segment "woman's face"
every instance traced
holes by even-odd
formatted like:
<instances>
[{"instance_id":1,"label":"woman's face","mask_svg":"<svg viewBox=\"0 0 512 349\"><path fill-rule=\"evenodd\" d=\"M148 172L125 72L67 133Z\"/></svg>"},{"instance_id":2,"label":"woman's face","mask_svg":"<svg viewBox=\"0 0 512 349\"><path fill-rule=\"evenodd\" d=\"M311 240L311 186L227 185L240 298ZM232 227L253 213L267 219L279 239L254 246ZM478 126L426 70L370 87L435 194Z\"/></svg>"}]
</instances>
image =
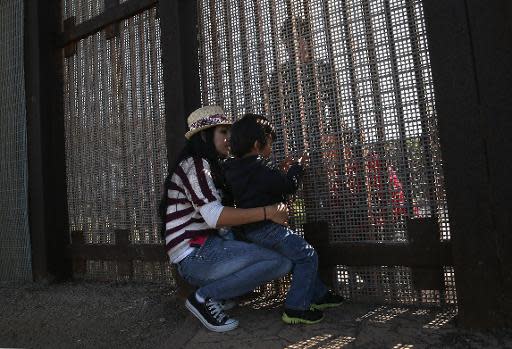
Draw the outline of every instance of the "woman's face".
<instances>
[{"instance_id":1,"label":"woman's face","mask_svg":"<svg viewBox=\"0 0 512 349\"><path fill-rule=\"evenodd\" d=\"M225 125L220 125L222 126L217 126L214 130L214 134L213 139L214 145L217 152L223 158L228 156L229 150L229 126Z\"/></svg>"}]
</instances>

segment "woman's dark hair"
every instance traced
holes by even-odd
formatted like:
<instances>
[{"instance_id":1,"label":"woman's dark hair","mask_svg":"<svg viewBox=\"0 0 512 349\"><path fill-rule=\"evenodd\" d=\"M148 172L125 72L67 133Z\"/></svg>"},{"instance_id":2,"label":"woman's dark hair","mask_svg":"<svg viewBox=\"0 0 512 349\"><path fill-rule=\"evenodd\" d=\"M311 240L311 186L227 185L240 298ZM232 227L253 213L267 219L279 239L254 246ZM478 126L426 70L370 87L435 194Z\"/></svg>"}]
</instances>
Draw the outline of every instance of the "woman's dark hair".
<instances>
[{"instance_id":1,"label":"woman's dark hair","mask_svg":"<svg viewBox=\"0 0 512 349\"><path fill-rule=\"evenodd\" d=\"M171 182L171 178L182 161L190 157L206 159L208 161L215 186L223 191L224 196L222 201L223 205L232 205L232 199L231 192L227 186L221 164L221 160L215 147L214 142L214 131L216 127L212 127L195 134L188 140L173 165L169 167L167 176L164 183L164 191L159 206L159 215L162 220L162 224L161 235L163 240L165 237L165 225L167 206L167 193Z\"/></svg>"},{"instance_id":2,"label":"woman's dark hair","mask_svg":"<svg viewBox=\"0 0 512 349\"><path fill-rule=\"evenodd\" d=\"M240 119L233 124L231 128L230 144L231 152L234 156L239 158L244 156L250 152L255 142L257 140L262 148L267 144L267 137L270 136L274 139L276 138L275 130L266 117L256 114L247 113Z\"/></svg>"}]
</instances>

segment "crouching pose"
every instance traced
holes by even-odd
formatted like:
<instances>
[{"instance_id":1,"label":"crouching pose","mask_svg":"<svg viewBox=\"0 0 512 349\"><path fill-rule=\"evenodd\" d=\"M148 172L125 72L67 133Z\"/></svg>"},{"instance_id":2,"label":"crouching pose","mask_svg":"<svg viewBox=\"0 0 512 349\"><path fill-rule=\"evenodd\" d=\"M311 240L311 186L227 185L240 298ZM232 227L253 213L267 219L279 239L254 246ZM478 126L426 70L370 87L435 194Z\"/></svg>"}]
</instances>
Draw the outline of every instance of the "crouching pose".
<instances>
[{"instance_id":1,"label":"crouching pose","mask_svg":"<svg viewBox=\"0 0 512 349\"><path fill-rule=\"evenodd\" d=\"M188 121L189 130L186 134L187 142L176 162L170 169L166 182L162 214L165 218L165 237L166 249L172 263L176 264L178 272L189 283L199 288L186 299L186 307L210 330L218 332L228 331L237 327L238 321L228 316L222 306L221 301L245 294L264 283L286 275L291 269L292 264L289 259L274 251L254 244L230 239L228 234L223 233L220 227L234 226L266 220L271 220L277 224L284 224L287 219L286 206L277 204L248 209L228 207L229 197L220 162L227 156L229 147L228 138L230 123L220 107L210 106L198 109L189 116Z\"/></svg>"},{"instance_id":2,"label":"crouching pose","mask_svg":"<svg viewBox=\"0 0 512 349\"><path fill-rule=\"evenodd\" d=\"M287 196L295 193L298 188L303 171L303 163L307 157L303 156L298 161L286 160L280 170L272 168L268 165L268 158L271 154L273 138L275 134L272 127L266 118L260 115L247 114L242 118L234 123L231 129L231 153L236 157L225 162L226 177L233 194L235 205L241 208L259 207L285 201ZM293 263L291 287L287 295L282 320L287 323L292 324L300 323L307 324L317 323L323 319L322 309L341 305L343 298L330 292L320 280L317 274L318 260L317 254L313 247L288 227L272 222L269 215L266 220L262 222L247 224L243 227L244 235L246 239L259 245L273 250L290 259Z\"/></svg>"}]
</instances>

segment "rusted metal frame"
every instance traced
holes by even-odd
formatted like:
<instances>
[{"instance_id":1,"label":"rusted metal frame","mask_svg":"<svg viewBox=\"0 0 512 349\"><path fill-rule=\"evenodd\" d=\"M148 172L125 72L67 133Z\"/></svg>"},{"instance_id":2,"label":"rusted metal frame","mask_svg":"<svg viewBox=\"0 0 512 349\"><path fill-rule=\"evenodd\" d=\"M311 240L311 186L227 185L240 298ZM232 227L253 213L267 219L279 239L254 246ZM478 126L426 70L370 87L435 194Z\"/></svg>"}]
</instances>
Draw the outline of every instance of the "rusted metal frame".
<instances>
[{"instance_id":1,"label":"rusted metal frame","mask_svg":"<svg viewBox=\"0 0 512 349\"><path fill-rule=\"evenodd\" d=\"M180 0L178 9L179 27L180 39L179 43L181 56L181 67L180 71L182 76L183 102L183 115L187 116L193 111L201 106L201 90L199 74L200 70L199 65L198 53L199 49L198 34L198 15L197 11L198 7L198 0Z\"/></svg>"},{"instance_id":2,"label":"rusted metal frame","mask_svg":"<svg viewBox=\"0 0 512 349\"><path fill-rule=\"evenodd\" d=\"M425 164L426 170L433 169L432 149L430 143L432 138L429 132L429 126L427 120L427 112L425 102L426 95L424 88L425 84L421 70L421 63L419 55L419 46L417 41L416 30L416 21L413 8L414 1L406 3L407 22L409 31L409 35L413 56L414 73L416 85L416 90L418 94L418 104L420 111L420 119L422 131L421 141L425 160ZM438 225L437 199L435 195L436 190L434 176L427 176L428 190L427 196L432 218ZM420 269L413 268L413 276L416 276L416 279L423 277L424 271ZM440 241L440 231L437 229L431 232L432 236L430 238L436 241ZM440 288L440 300L441 304L445 304L444 281ZM434 274L437 270L431 269L426 271ZM418 290L419 298L421 295ZM442 272L440 269L438 272Z\"/></svg>"},{"instance_id":3,"label":"rusted metal frame","mask_svg":"<svg viewBox=\"0 0 512 349\"><path fill-rule=\"evenodd\" d=\"M226 22L226 37L228 64L228 71L230 84L229 88L230 98L230 105L232 116L233 118L236 114L236 95L234 86L235 82L234 60L233 53L234 48L233 41L232 30L233 32L232 21L232 11L230 3L230 0L223 0L224 15Z\"/></svg>"},{"instance_id":4,"label":"rusted metal frame","mask_svg":"<svg viewBox=\"0 0 512 349\"><path fill-rule=\"evenodd\" d=\"M429 126L426 119L427 115L426 101L425 84L421 70L421 62L419 54L419 46L417 41L415 20L415 16L413 8L415 2L411 1L412 2L406 2L406 9L408 26L413 55L414 72L416 84L416 88L418 95L418 105L420 110L422 134L421 140L425 159L425 165L426 169L433 169L432 149L430 144L431 136L429 133ZM432 217L438 217L437 206L437 199L435 195L436 186L434 176L427 176L428 184L428 199Z\"/></svg>"},{"instance_id":5,"label":"rusted metal frame","mask_svg":"<svg viewBox=\"0 0 512 349\"><path fill-rule=\"evenodd\" d=\"M276 82L271 79L271 84L277 82L277 86L270 86L271 91L274 87L277 91L277 96L274 96L275 99L277 97L278 101L273 103L274 107L278 103L278 108L273 109L272 107L270 108L271 112L277 111L280 116L280 120L276 120L276 115L271 115L271 119L272 119L275 125L286 125L285 117L285 113L283 103L284 98L282 84L283 86L282 75L282 70L279 61L278 39L279 35L277 34L278 30L275 16L276 12L276 6L274 0L268 0L269 4L270 12L270 22L271 34L273 45L274 60L275 72L277 80ZM283 152L285 157L289 155L287 143L285 137L283 140ZM284 135L284 129L283 131L283 137Z\"/></svg>"},{"instance_id":6,"label":"rusted metal frame","mask_svg":"<svg viewBox=\"0 0 512 349\"><path fill-rule=\"evenodd\" d=\"M165 246L158 244L134 244L129 242L129 230L114 230L116 244L89 244L85 243L84 236L82 231L72 231L72 242L67 249L67 254L73 261L73 271L76 277L80 278L87 273L87 260L113 261L117 262L119 276L129 279L133 278L133 261L138 260L142 260L148 262L168 262L168 257L165 251Z\"/></svg>"},{"instance_id":7,"label":"rusted metal frame","mask_svg":"<svg viewBox=\"0 0 512 349\"><path fill-rule=\"evenodd\" d=\"M309 149L309 145L308 140L306 127L304 127L306 118L305 113L305 106L304 95L302 87L302 72L300 59L297 53L299 50L299 34L297 30L296 18L293 14L292 4L292 0L285 0L286 4L286 10L288 18L290 18L292 23L292 34L294 47L292 51L293 53L293 57L290 57L293 63L292 64L295 68L295 79L297 86L297 96L299 103L299 121L300 132L302 135L304 149ZM301 154L292 154L296 156ZM290 137L292 136L288 136L287 139Z\"/></svg>"},{"instance_id":8,"label":"rusted metal frame","mask_svg":"<svg viewBox=\"0 0 512 349\"><path fill-rule=\"evenodd\" d=\"M243 92L244 98L244 108L245 112L251 111L251 90L250 79L249 63L248 56L249 54L247 46L247 29L246 25L245 4L245 0L240 0L238 7L238 12L240 23L240 39L242 58L242 74L244 90Z\"/></svg>"},{"instance_id":9,"label":"rusted metal frame","mask_svg":"<svg viewBox=\"0 0 512 349\"><path fill-rule=\"evenodd\" d=\"M356 62L352 51L355 46L354 39L349 21L349 10L346 1L342 1L341 5L343 24L343 31L346 42L346 50L348 58L349 73L351 84L352 104L354 112L355 131L357 135L357 141L354 147L354 152L351 156L355 156L356 164L356 200L361 200L366 211L361 228L369 231L369 216L368 197L366 189L365 163L362 149L364 142L364 136L361 127L358 85L355 74L355 70ZM349 268L349 277L351 283L355 282L356 274ZM328 256L324 257L319 253L321 261Z\"/></svg>"},{"instance_id":10,"label":"rusted metal frame","mask_svg":"<svg viewBox=\"0 0 512 349\"><path fill-rule=\"evenodd\" d=\"M316 98L316 110L318 117L319 129L320 133L319 136L323 134L324 130L324 121L321 117L323 114L321 102L321 96L318 78L318 68L315 59L312 42L312 36L313 34L311 17L310 10L311 5L309 0L303 0L303 6L306 23L309 25L309 32L311 45L310 49L312 54L311 61L312 68L313 74L312 78L314 79L315 92Z\"/></svg>"},{"instance_id":11,"label":"rusted metal frame","mask_svg":"<svg viewBox=\"0 0 512 349\"><path fill-rule=\"evenodd\" d=\"M157 41L157 30L159 27L157 24L157 8L151 11L149 18L150 18L150 36L151 48L148 50L149 60L151 62L152 72L158 72ZM158 78L152 73L151 96L151 107L153 111L152 116L154 121L161 115L160 100L160 94L158 86ZM154 130L156 134L164 134L164 129L162 124L152 121L153 130ZM153 232L153 238L157 241L161 241L161 237L158 229ZM153 137L153 148L158 150L161 145L156 143L159 142L157 137ZM155 201L153 210L158 212L158 202ZM155 123L156 125L159 128L155 128ZM164 161L162 158L160 161Z\"/></svg>"},{"instance_id":12,"label":"rusted metal frame","mask_svg":"<svg viewBox=\"0 0 512 349\"><path fill-rule=\"evenodd\" d=\"M95 98L98 102L96 108L90 115L94 115L99 116L100 112L104 114L106 118L102 118L101 124L96 120L94 128L105 131L98 134L99 139L95 140L91 138L95 135L89 132L91 144L95 144L96 149L93 149L93 153L98 155L93 158L99 164L98 168L104 169L109 166L111 162L117 160L111 158L112 151L108 151L112 145L112 138L105 132L112 132L112 120L116 114L117 107L116 103L117 97L115 90L116 79L115 74L116 64L115 60L116 48L116 36L109 38L105 35L95 35L83 40L84 42L90 41L90 50L86 52L86 56L90 57L92 64L85 63L87 65L95 67L92 76L94 88L89 92L94 94ZM107 65L108 67L107 47L110 47L111 53L110 61L112 70L110 75L108 75ZM112 92L112 110L108 110L108 104L109 88ZM106 206L111 206L112 202L107 198ZM110 170L107 176L107 181L111 181ZM111 77L111 86L108 85L108 78ZM104 91L103 96L100 100L100 91ZM87 177L95 178L95 176L86 174ZM86 74L87 78L91 77Z\"/></svg>"},{"instance_id":13,"label":"rusted metal frame","mask_svg":"<svg viewBox=\"0 0 512 349\"><path fill-rule=\"evenodd\" d=\"M386 154L384 146L385 140L385 132L383 115L382 110L382 103L380 94L379 77L377 69L377 61L373 31L370 15L370 4L369 0L365 0L362 4L364 11L364 24L366 35L366 45L369 58L370 71L372 87L372 96L375 115L375 119L377 126L377 136L378 140L377 149L377 153L378 157L376 163L383 163L384 169L377 168L379 180L382 188L378 188L378 195L384 198L383 203L379 204L384 210L384 228L392 228L393 214L391 207L391 199L389 193L392 185L389 181L388 169L385 157Z\"/></svg>"},{"instance_id":14,"label":"rusted metal frame","mask_svg":"<svg viewBox=\"0 0 512 349\"><path fill-rule=\"evenodd\" d=\"M212 49L213 65L215 97L215 103L218 105L222 105L223 99L223 82L221 70L221 56L219 40L219 33L217 23L217 14L215 6L217 0L209 0L209 9L211 33L211 41Z\"/></svg>"},{"instance_id":15,"label":"rusted metal frame","mask_svg":"<svg viewBox=\"0 0 512 349\"><path fill-rule=\"evenodd\" d=\"M319 64L327 64L324 62L318 63L315 56L313 40L313 22L311 16L311 4L310 0L302 0L305 23L309 26L307 29L307 35L304 39L308 41L310 53L310 61L299 65L301 74L305 74L299 82L299 85L304 85L304 89L301 93L304 105L301 109L305 112L302 118L302 123L306 149L309 148L309 152L311 167L311 173L314 179L304 183L304 193L307 195L315 194L316 200L324 200L324 210L331 211L332 203L331 196L329 192L331 181L329 177L329 172L332 168L323 150L331 151L332 144L326 144L324 136L328 135L326 113L324 109L326 100L323 99L322 90L322 86L320 86L320 79ZM311 86L314 93L314 100L311 102L310 89ZM308 205L306 205L306 214L308 214ZM302 33L296 33L299 35L305 35Z\"/></svg>"},{"instance_id":16,"label":"rusted metal frame","mask_svg":"<svg viewBox=\"0 0 512 349\"><path fill-rule=\"evenodd\" d=\"M78 42L75 41L68 43L64 46L64 57L68 58L69 57L75 54L76 54L77 48L77 43ZM75 27L76 23L76 17L73 16L68 18L63 21L63 27L65 32L71 30Z\"/></svg>"},{"instance_id":17,"label":"rusted metal frame","mask_svg":"<svg viewBox=\"0 0 512 349\"><path fill-rule=\"evenodd\" d=\"M316 113L317 117L315 121L318 123L319 134L318 137L321 137L321 135L325 134L325 121L322 117L324 113L322 106L321 95L319 83L318 78L318 68L316 63L314 54L313 50L312 37L313 34L311 17L310 13L310 9L311 5L309 0L303 0L303 6L306 23L309 25L309 32L310 38L306 38L312 43L310 48L312 56L310 63L312 67L312 76L306 78L310 78L314 79L314 84L316 107ZM304 127L305 133L308 134L309 132L308 127ZM317 166L325 166L326 164L319 163ZM308 143L310 137L306 137ZM321 145L321 141L317 142L322 146ZM311 160L315 157L312 155ZM310 148L313 144L309 144ZM313 161L311 165L315 165ZM321 153L320 149L317 151ZM306 80L305 83L309 83ZM305 98L307 96L302 96ZM311 150L310 153L311 156Z\"/></svg>"},{"instance_id":18,"label":"rusted metal frame","mask_svg":"<svg viewBox=\"0 0 512 349\"><path fill-rule=\"evenodd\" d=\"M129 18L150 8L158 3L158 0L129 0L114 7L106 8L104 12L95 17L73 27L65 28L65 31L60 34L57 41L59 47L64 47L70 43L78 41L106 28L110 25L125 19Z\"/></svg>"},{"instance_id":19,"label":"rusted metal frame","mask_svg":"<svg viewBox=\"0 0 512 349\"><path fill-rule=\"evenodd\" d=\"M208 86L207 82L206 59L206 51L205 44L206 40L204 32L205 28L205 24L203 20L204 15L203 8L203 2L207 0L197 0L198 23L199 37L200 44L199 47L199 59L201 82L201 90L202 102L206 105L211 103L208 98Z\"/></svg>"},{"instance_id":20,"label":"rusted metal frame","mask_svg":"<svg viewBox=\"0 0 512 349\"><path fill-rule=\"evenodd\" d=\"M119 47L121 46L123 41L122 34L122 23L119 23L119 33L113 38L107 41L107 45L110 45L110 49L111 55L110 59L111 65L111 84L110 88L112 92L112 115L110 116L113 120L114 132L118 132L121 139L123 138L122 129L121 115L126 115L121 111L124 105L122 92L124 88L122 68L122 51ZM116 172L120 175L122 166L119 166L120 156L116 147L114 152L115 159L111 160L116 164ZM126 204L120 207L117 207L120 212L126 211ZM124 142L121 142L121 147L124 147ZM116 140L114 144L118 143Z\"/></svg>"},{"instance_id":21,"label":"rusted metal frame","mask_svg":"<svg viewBox=\"0 0 512 349\"><path fill-rule=\"evenodd\" d=\"M323 0L322 4L322 8L324 16L326 29L325 32L327 43L328 63L331 68L333 68L334 78L335 83L333 85L335 86L334 93L335 100L334 102L336 115L335 113L334 118L336 122L335 130L339 132L344 128L343 124L343 120L338 109L339 105L338 104L341 100L337 82L337 76L336 72L334 68L334 54L332 34L331 18L331 14L329 10L329 0Z\"/></svg>"},{"instance_id":22,"label":"rusted metal frame","mask_svg":"<svg viewBox=\"0 0 512 349\"><path fill-rule=\"evenodd\" d=\"M397 115L399 124L401 153L402 153L402 160L406 166L406 172L400 176L403 182L405 182L405 194L407 202L407 211L409 217L413 217L413 208L411 174L410 165L406 149L406 142L407 138L405 126L404 111L402 100L402 95L399 82L398 62L397 57L395 42L393 34L393 27L391 17L391 13L390 0L384 0L384 13L386 21L386 29L389 45L391 62L392 62L391 66L393 81L393 88L395 92L396 100Z\"/></svg>"},{"instance_id":23,"label":"rusted metal frame","mask_svg":"<svg viewBox=\"0 0 512 349\"><path fill-rule=\"evenodd\" d=\"M341 99L337 75L335 67L335 55L333 45L333 38L331 20L331 14L329 8L329 0L322 0L322 8L325 24L325 32L327 44L328 64L330 70L333 75L332 77L333 81L332 86L333 87L332 96L335 100L331 102L335 110L330 111L334 114L330 116L331 130L336 138L334 145L336 147L335 154L336 167L341 168L341 170L336 170L336 175L340 178L333 178L328 180L343 184L344 180L346 168L345 163L343 160L343 149L338 146L343 145L342 132L345 128L344 121L341 114L340 103ZM327 166L333 168L331 164L327 163ZM329 193L332 195L337 193Z\"/></svg>"},{"instance_id":24,"label":"rusted metal frame","mask_svg":"<svg viewBox=\"0 0 512 349\"><path fill-rule=\"evenodd\" d=\"M405 266L415 268L441 268L445 266L453 265L451 242L438 242L438 244L427 250L423 248L411 246L405 243L379 242L358 242L350 243L332 243L328 245L320 246L314 246L320 257L319 268L336 266L337 265L356 266Z\"/></svg>"},{"instance_id":25,"label":"rusted metal frame","mask_svg":"<svg viewBox=\"0 0 512 349\"><path fill-rule=\"evenodd\" d=\"M267 74L265 62L264 42L263 38L264 38L262 18L260 0L253 0L253 4L256 24L257 28L256 33L257 52L259 72L260 96L261 109L265 111L265 114L269 115L269 90L266 78Z\"/></svg>"},{"instance_id":26,"label":"rusted metal frame","mask_svg":"<svg viewBox=\"0 0 512 349\"><path fill-rule=\"evenodd\" d=\"M148 44L149 40L149 36L148 31L152 30L149 26L151 16L153 17L151 10L140 13L139 28L140 43L139 48L140 52L139 56L141 62L140 66L141 74L142 109L141 134L145 135L153 133L154 135L154 114L149 112L151 109L151 95L147 87L151 82L153 86L152 72L150 62L151 43ZM154 176L154 167L148 166L148 160L144 157L144 168L147 172L148 176ZM158 204L155 199L150 201L151 212L158 212ZM156 137L151 137L154 143ZM156 149L154 145L152 150ZM142 183L138 184L142 187Z\"/></svg>"},{"instance_id":27,"label":"rusted metal frame","mask_svg":"<svg viewBox=\"0 0 512 349\"><path fill-rule=\"evenodd\" d=\"M141 260L159 262L168 262L168 258L163 245L157 244L131 244L128 246L116 245L86 244L82 246L76 246L73 243L69 248L69 255L80 260L100 260L123 261Z\"/></svg>"},{"instance_id":28,"label":"rusted metal frame","mask_svg":"<svg viewBox=\"0 0 512 349\"><path fill-rule=\"evenodd\" d=\"M135 131L133 133L133 128L137 129L140 128L138 114L139 102L137 98L137 83L138 79L137 68L137 60L136 33L137 27L134 22L136 20L141 21L141 16L138 18L133 17L129 19L129 37L130 47L129 51L130 63L130 72L131 78L129 82L131 88L130 89L132 112L131 121L127 113L126 125L132 127L127 127L127 130L131 130L126 135L127 139L123 144L130 145L138 144ZM133 149L128 149L123 153L127 155L124 158L126 162L125 168L131 168L130 163L137 165L137 158ZM135 203L130 200L134 197L128 195L128 208L134 207ZM133 220L131 218L130 227L132 227ZM132 176L126 176L127 180ZM129 99L128 97L126 103Z\"/></svg>"},{"instance_id":29,"label":"rusted metal frame","mask_svg":"<svg viewBox=\"0 0 512 349\"><path fill-rule=\"evenodd\" d=\"M116 22L109 25L105 28L106 38L107 39L111 39L119 35L120 26L120 22ZM111 8L115 8L120 5L119 0L104 0L105 4L104 3L106 11L107 10Z\"/></svg>"},{"instance_id":30,"label":"rusted metal frame","mask_svg":"<svg viewBox=\"0 0 512 349\"><path fill-rule=\"evenodd\" d=\"M118 91L122 92L119 96L119 104L118 104L120 116L119 127L120 125L120 144L122 157L122 161L126 163L126 158L125 154L128 154L127 143L127 131L126 126L127 122L128 108L127 108L129 99L128 92L128 86L129 81L126 67L128 58L125 52L129 52L130 42L129 42L131 26L131 19L126 19L125 22L127 28L121 32L119 41L118 60L119 60L118 67L119 76L118 81ZM129 201L128 197L123 196L124 210L121 211L123 215L123 222L128 220ZM127 169L131 167L124 166L120 166L121 177L124 181L123 185L125 188L129 188L128 177L128 173L123 173L123 169ZM128 48L126 42L128 40Z\"/></svg>"},{"instance_id":31,"label":"rusted metal frame","mask_svg":"<svg viewBox=\"0 0 512 349\"><path fill-rule=\"evenodd\" d=\"M510 328L512 324L511 230L510 214L511 210L511 130L510 115L512 96L510 86L510 73L511 51L502 43L511 42L512 34L510 23L511 3L502 1L484 2L458 0L454 1L421 1L424 11L430 63L435 94L436 120L442 152L442 161L450 223L450 230L454 256L458 314L457 325L473 329Z\"/></svg>"},{"instance_id":32,"label":"rusted metal frame","mask_svg":"<svg viewBox=\"0 0 512 349\"><path fill-rule=\"evenodd\" d=\"M55 44L54 38L62 23L60 1L49 1L42 4L36 1L24 1L24 12L25 16L23 46L25 54L22 58L25 74L25 91L27 114L27 148L28 170L27 174L28 190L28 220L30 228L32 275L34 281L45 281L67 279L72 274L71 264L65 253L65 247L69 242L66 171L64 116L63 107L63 52Z\"/></svg>"},{"instance_id":33,"label":"rusted metal frame","mask_svg":"<svg viewBox=\"0 0 512 349\"><path fill-rule=\"evenodd\" d=\"M364 143L364 139L361 127L360 116L360 111L358 97L357 83L355 75L355 61L352 50L354 46L352 34L350 28L348 10L346 1L341 2L343 25L343 31L346 42L346 50L348 58L348 69L350 80L350 86L352 98L352 106L354 113L355 132L357 137L357 141L354 147L355 153L351 155L356 159L356 177L357 181L356 186L356 194L358 198L364 200L364 206L368 213L368 208L367 195L360 195L365 189L365 164L363 156L362 147ZM368 227L368 214L367 214L363 223L364 227ZM348 144L349 148L353 146L352 144Z\"/></svg>"},{"instance_id":34,"label":"rusted metal frame","mask_svg":"<svg viewBox=\"0 0 512 349\"><path fill-rule=\"evenodd\" d=\"M149 20L150 36L151 48L147 51L149 57L148 61L151 62L152 72L157 71L158 67L157 48L156 50L157 41L157 37L156 33L158 28L156 21L157 11L155 7L154 13L149 14ZM153 116L156 117L160 114L159 92L158 87L158 82L155 78L155 75L152 75L151 94L151 102L152 110L154 110ZM157 140L155 137L153 140L153 145L154 149L158 149ZM160 132L160 130L156 130L156 132Z\"/></svg>"},{"instance_id":35,"label":"rusted metal frame","mask_svg":"<svg viewBox=\"0 0 512 349\"><path fill-rule=\"evenodd\" d=\"M96 132L104 129L105 125L105 119L99 117L104 107L103 103L104 99L100 97L100 90L105 81L103 75L104 61L101 60L103 53L102 51L104 47L103 42L103 35L97 33L84 40L85 54L87 58L86 65L90 70L92 66L92 74L86 74L87 83L89 96L94 96L95 103L88 103L88 110L86 114L94 117L93 129L96 131L90 134L91 140L90 144L93 145L93 152L95 155L93 158L93 165L91 171L92 173L96 168L101 169L106 164L105 153L105 149L101 146L104 142L106 137L104 132ZM92 175L93 187L100 187L101 176L96 176ZM94 135L99 136L93 140ZM101 123L99 119L103 119Z\"/></svg>"}]
</instances>

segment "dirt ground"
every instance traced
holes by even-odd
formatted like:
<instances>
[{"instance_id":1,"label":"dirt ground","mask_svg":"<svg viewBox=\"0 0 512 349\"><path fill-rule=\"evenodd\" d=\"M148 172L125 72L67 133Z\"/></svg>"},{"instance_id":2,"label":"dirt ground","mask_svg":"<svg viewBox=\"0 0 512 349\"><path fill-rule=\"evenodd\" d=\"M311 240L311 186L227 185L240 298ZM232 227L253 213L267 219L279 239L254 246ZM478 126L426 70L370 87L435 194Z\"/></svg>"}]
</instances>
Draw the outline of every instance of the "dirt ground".
<instances>
[{"instance_id":1,"label":"dirt ground","mask_svg":"<svg viewBox=\"0 0 512 349\"><path fill-rule=\"evenodd\" d=\"M315 325L287 325L281 322L279 304L258 300L253 303L233 309L230 314L241 321L237 330L222 334L207 331L183 306L183 302L175 297L172 289L162 285L81 282L50 285L31 284L23 285L0 285L0 347L5 348L219 348L292 348L296 349L323 348L512 348L512 330L498 330L487 332L462 330L455 328L455 310L446 310L360 304L347 304L339 308L328 310L324 321Z\"/></svg>"}]
</instances>

